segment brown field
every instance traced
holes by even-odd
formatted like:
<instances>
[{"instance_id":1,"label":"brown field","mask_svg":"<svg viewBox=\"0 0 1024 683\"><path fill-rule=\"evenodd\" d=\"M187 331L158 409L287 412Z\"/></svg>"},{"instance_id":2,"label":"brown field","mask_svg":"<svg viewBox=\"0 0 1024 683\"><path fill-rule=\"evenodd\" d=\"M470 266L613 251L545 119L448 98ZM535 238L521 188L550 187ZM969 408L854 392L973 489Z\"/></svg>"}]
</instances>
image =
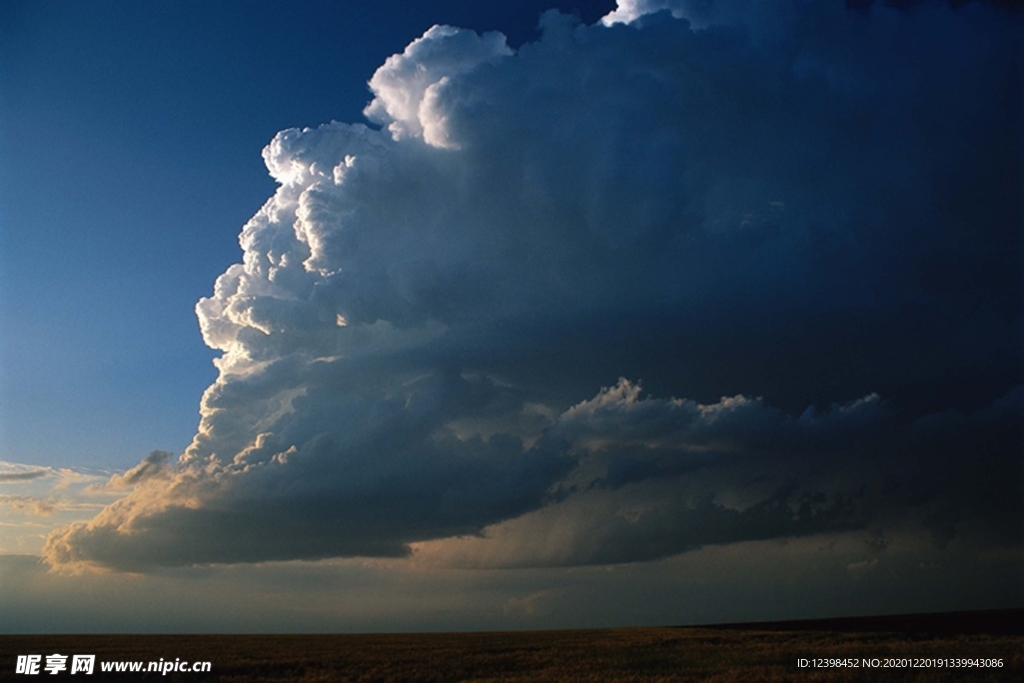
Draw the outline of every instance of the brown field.
<instances>
[{"instance_id":1,"label":"brown field","mask_svg":"<svg viewBox=\"0 0 1024 683\"><path fill-rule=\"evenodd\" d=\"M0 681L51 680L136 680L257 682L284 681L394 682L489 681L507 683L545 681L589 682L724 681L851 681L863 679L893 681L1024 681L1024 609L988 612L820 621L744 624L708 627L668 627L490 633L340 635L108 635L0 636ZM797 660L862 658L1002 658L1002 668L854 668L830 669L797 667ZM14 674L17 654L97 654L95 675L26 676ZM181 673L101 674L100 662L116 660L161 660L211 661L211 674Z\"/></svg>"}]
</instances>

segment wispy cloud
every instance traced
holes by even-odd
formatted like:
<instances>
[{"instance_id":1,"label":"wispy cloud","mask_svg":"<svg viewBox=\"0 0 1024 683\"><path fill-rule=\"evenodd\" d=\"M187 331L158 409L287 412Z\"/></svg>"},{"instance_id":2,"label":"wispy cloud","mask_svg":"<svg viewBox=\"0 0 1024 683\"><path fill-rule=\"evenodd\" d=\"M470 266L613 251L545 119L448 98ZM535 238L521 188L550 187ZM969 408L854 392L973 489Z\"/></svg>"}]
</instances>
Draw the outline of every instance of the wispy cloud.
<instances>
[{"instance_id":1,"label":"wispy cloud","mask_svg":"<svg viewBox=\"0 0 1024 683\"><path fill-rule=\"evenodd\" d=\"M51 499L43 499L26 496L12 495L0 495L0 505L8 506L18 510L22 510L38 516L52 516L57 509L57 504Z\"/></svg>"},{"instance_id":2,"label":"wispy cloud","mask_svg":"<svg viewBox=\"0 0 1024 683\"><path fill-rule=\"evenodd\" d=\"M0 494L0 504L36 516L50 517L59 512L71 511L91 513L103 508L104 504L95 502L91 503L74 501L55 497L36 497L32 496Z\"/></svg>"},{"instance_id":3,"label":"wispy cloud","mask_svg":"<svg viewBox=\"0 0 1024 683\"><path fill-rule=\"evenodd\" d=\"M47 467L41 467L8 462L0 461L0 484L8 482L23 482L55 475L56 471Z\"/></svg>"},{"instance_id":4,"label":"wispy cloud","mask_svg":"<svg viewBox=\"0 0 1024 683\"><path fill-rule=\"evenodd\" d=\"M0 472L0 483L9 482L14 482L27 481L50 475L51 471L44 469L40 469L27 472L14 473L4 472Z\"/></svg>"},{"instance_id":5,"label":"wispy cloud","mask_svg":"<svg viewBox=\"0 0 1024 683\"><path fill-rule=\"evenodd\" d=\"M95 470L42 467L20 463L0 462L0 482L3 486L0 496L0 507L5 510L3 527L0 531L0 553L39 553L47 533L73 522L90 518L103 509L117 494L95 491L95 487L111 477L109 472Z\"/></svg>"}]
</instances>

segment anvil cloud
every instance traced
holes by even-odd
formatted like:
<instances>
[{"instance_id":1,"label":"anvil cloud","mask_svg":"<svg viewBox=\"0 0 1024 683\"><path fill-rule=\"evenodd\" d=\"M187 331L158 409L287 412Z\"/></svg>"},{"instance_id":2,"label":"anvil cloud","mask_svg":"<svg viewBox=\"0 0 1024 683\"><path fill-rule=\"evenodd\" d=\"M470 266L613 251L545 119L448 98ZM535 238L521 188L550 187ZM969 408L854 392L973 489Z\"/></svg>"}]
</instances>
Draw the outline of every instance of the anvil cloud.
<instances>
[{"instance_id":1,"label":"anvil cloud","mask_svg":"<svg viewBox=\"0 0 1024 683\"><path fill-rule=\"evenodd\" d=\"M54 566L95 565L131 570L179 565L356 556L399 557L448 538L452 561L507 566L594 564L658 559L705 545L912 525L940 545L963 533L997 545L1020 544L1022 372L1020 21L986 6L847 9L843 2L622 2L617 11L592 27L553 12L542 16L542 38L512 51L502 35L435 26L376 70L366 124L337 123L279 132L262 154L280 188L242 229L243 263L230 266L196 308L205 342L221 352L218 378L202 397L200 427L190 447L176 460L158 452L110 484L131 491L89 521L51 533L44 554Z\"/></svg>"}]
</instances>

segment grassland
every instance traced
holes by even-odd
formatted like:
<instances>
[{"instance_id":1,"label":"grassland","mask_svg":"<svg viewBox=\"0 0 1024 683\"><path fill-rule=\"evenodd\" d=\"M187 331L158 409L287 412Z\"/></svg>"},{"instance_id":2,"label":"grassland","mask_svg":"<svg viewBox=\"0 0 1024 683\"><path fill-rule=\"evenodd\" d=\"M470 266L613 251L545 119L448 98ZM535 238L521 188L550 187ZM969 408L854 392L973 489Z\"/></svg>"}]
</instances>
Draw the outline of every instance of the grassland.
<instances>
[{"instance_id":1,"label":"grassland","mask_svg":"<svg viewBox=\"0 0 1024 683\"><path fill-rule=\"evenodd\" d=\"M234 636L230 635L0 636L0 681L51 680L139 680L263 682L423 682L466 681L516 683L559 681L578 683L605 681L636 683L670 681L1017 681L1024 680L1024 611L1016 610L961 619L959 629L955 618L882 619L840 622L799 622L700 628L644 628L504 633ZM184 660L212 662L211 674L102 674L98 669L92 677L67 674L33 677L15 674L16 654L97 654L97 662L116 660ZM1002 668L889 668L883 669L798 667L797 659L950 658L1002 658Z\"/></svg>"}]
</instances>

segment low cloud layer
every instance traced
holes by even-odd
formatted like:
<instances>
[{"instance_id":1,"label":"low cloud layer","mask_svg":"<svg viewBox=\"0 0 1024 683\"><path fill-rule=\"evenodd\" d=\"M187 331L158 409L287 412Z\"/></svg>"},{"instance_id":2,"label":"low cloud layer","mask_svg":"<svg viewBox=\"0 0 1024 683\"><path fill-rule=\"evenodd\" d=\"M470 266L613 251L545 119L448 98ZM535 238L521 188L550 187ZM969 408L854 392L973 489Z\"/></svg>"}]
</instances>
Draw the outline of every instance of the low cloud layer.
<instances>
[{"instance_id":1,"label":"low cloud layer","mask_svg":"<svg viewBox=\"0 0 1024 683\"><path fill-rule=\"evenodd\" d=\"M634 385L624 382L569 410L550 433L570 433L579 465L567 482L572 495L519 518L488 527L480 536L419 543L415 547L418 562L468 568L591 565L657 560L709 545L863 531L877 553L887 549L886 533L914 534L941 550L957 537L994 549L1020 551L1022 505L1019 448L1024 395L1020 387L988 408L968 416L957 413L932 414L903 427L875 395L794 416L741 396L707 406L679 400L639 399Z\"/></svg>"},{"instance_id":2,"label":"low cloud layer","mask_svg":"<svg viewBox=\"0 0 1024 683\"><path fill-rule=\"evenodd\" d=\"M50 534L44 555L53 566L96 565L133 570L179 565L449 552L454 561L505 566L616 563L661 558L706 545L913 524L940 546L965 533L999 546L1020 544L1022 375L1020 20L985 6L847 9L843 2L624 2L600 24L585 27L555 12L542 16L543 38L512 52L501 36L435 26L373 74L367 125L338 123L280 132L263 152L279 188L242 230L243 263L230 266L196 308L205 342L221 352L218 378L202 397L200 430L181 458L157 452L107 486L131 492L89 521Z\"/></svg>"}]
</instances>

